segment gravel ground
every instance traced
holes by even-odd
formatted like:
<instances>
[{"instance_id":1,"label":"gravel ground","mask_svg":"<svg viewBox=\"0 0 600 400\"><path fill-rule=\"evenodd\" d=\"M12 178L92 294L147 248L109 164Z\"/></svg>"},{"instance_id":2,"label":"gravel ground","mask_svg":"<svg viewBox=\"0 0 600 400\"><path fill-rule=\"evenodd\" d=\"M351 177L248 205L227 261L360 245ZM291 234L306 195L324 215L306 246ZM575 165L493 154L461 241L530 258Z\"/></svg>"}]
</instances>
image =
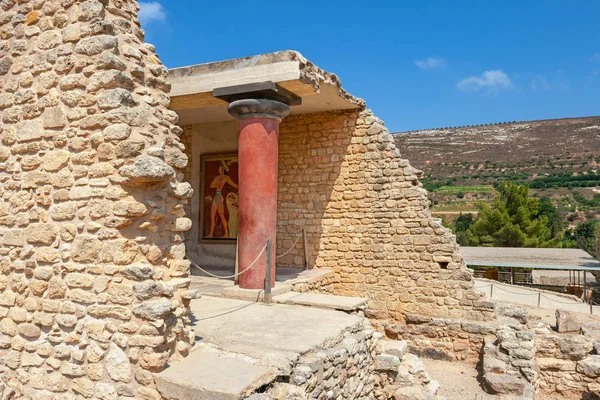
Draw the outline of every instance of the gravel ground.
<instances>
[{"instance_id":1,"label":"gravel ground","mask_svg":"<svg viewBox=\"0 0 600 400\"><path fill-rule=\"evenodd\" d=\"M444 396L449 400L499 400L498 396L487 394L481 387L477 379L478 372L474 363L464 362L451 362L426 359L421 358L429 375L441 385L438 394Z\"/></svg>"}]
</instances>

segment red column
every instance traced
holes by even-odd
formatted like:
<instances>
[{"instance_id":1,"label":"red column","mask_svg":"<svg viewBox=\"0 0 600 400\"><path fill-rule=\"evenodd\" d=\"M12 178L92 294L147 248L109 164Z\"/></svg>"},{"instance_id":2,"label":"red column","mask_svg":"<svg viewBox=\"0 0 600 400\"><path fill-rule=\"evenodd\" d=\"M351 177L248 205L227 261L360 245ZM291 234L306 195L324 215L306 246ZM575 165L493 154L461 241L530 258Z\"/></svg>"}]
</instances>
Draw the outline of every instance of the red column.
<instances>
[{"instance_id":1,"label":"red column","mask_svg":"<svg viewBox=\"0 0 600 400\"><path fill-rule=\"evenodd\" d=\"M259 256L265 246L267 239L271 238L272 268L272 288L275 284L276 262L277 206L278 171L278 145L280 120L287 114L289 108L283 103L267 100L258 101L259 107L245 108L239 106L255 100L241 100L231 104L229 108L230 113L239 119L238 153L239 171L239 219L238 242L238 263L240 272L245 270L254 262L253 266L239 277L240 288L251 289L263 289L266 273L266 250ZM272 103L276 103L274 110Z\"/></svg>"}]
</instances>

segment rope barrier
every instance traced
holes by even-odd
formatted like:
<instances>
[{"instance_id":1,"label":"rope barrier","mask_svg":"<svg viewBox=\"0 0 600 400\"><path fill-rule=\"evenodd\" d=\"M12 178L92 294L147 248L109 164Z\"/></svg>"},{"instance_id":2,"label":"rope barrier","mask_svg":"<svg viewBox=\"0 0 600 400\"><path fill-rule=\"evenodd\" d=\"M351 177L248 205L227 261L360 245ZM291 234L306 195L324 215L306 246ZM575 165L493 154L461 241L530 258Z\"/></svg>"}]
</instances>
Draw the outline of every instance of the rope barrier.
<instances>
[{"instance_id":1,"label":"rope barrier","mask_svg":"<svg viewBox=\"0 0 600 400\"><path fill-rule=\"evenodd\" d=\"M521 293L510 291L505 289L501 286L497 285L499 286L494 286L497 288L506 292L517 295L533 296L537 296L539 294L535 293L530 294L526 293Z\"/></svg>"},{"instance_id":2,"label":"rope barrier","mask_svg":"<svg viewBox=\"0 0 600 400\"><path fill-rule=\"evenodd\" d=\"M488 285L478 286L474 286L473 289L477 289L486 288L491 286L491 284L486 284Z\"/></svg>"},{"instance_id":3,"label":"rope barrier","mask_svg":"<svg viewBox=\"0 0 600 400\"><path fill-rule=\"evenodd\" d=\"M543 294L541 296L547 299L548 300L556 303L570 305L584 304L586 303L572 302L564 302L550 298Z\"/></svg>"},{"instance_id":4,"label":"rope barrier","mask_svg":"<svg viewBox=\"0 0 600 400\"><path fill-rule=\"evenodd\" d=\"M292 251L295 247L296 245L302 237L303 236L298 236L298 237L294 244L284 253L278 256L276 256L276 259L278 259L286 255Z\"/></svg>"},{"instance_id":5,"label":"rope barrier","mask_svg":"<svg viewBox=\"0 0 600 400\"><path fill-rule=\"evenodd\" d=\"M212 277L219 279L230 279L235 278L241 275L246 272L255 264L266 249L266 244L253 262L246 268L242 271L232 275L224 276L216 275L212 273L207 271L198 265L192 260L186 256L186 257L190 262L192 266L206 274ZM276 259L280 258L286 255L291 252L302 237L303 236L298 236L296 240L293 244L287 251L280 255L275 257Z\"/></svg>"},{"instance_id":6,"label":"rope barrier","mask_svg":"<svg viewBox=\"0 0 600 400\"><path fill-rule=\"evenodd\" d=\"M229 276L222 276L213 274L205 270L199 266L186 256L186 257L191 263L191 265L208 275L219 279L231 279L241 275L246 272L257 262L260 257L265 251L267 246L265 245L262 249L261 251L252 263L246 268L242 271L237 273Z\"/></svg>"}]
</instances>

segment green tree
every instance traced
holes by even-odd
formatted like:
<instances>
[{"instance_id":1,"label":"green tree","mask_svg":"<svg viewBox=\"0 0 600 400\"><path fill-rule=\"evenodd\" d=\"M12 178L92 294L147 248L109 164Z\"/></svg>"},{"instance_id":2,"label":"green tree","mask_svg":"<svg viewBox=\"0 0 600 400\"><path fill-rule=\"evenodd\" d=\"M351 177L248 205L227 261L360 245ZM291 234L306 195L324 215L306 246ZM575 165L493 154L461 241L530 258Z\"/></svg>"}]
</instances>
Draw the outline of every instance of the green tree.
<instances>
[{"instance_id":1,"label":"green tree","mask_svg":"<svg viewBox=\"0 0 600 400\"><path fill-rule=\"evenodd\" d=\"M490 206L482 202L476 202L479 212L479 217L469 228L465 234L465 239L469 245L478 246L519 247L560 247L562 236L560 229L560 219L556 210L552 203L548 200L534 198L529 196L529 187L522 185L517 185L510 182L504 182L497 186L498 193Z\"/></svg>"},{"instance_id":2,"label":"green tree","mask_svg":"<svg viewBox=\"0 0 600 400\"><path fill-rule=\"evenodd\" d=\"M468 230L474 222L473 214L469 213L465 214L460 213L460 214L455 223L454 229L457 239L458 244L465 246L469 245L469 240L467 237L467 232Z\"/></svg>"}]
</instances>

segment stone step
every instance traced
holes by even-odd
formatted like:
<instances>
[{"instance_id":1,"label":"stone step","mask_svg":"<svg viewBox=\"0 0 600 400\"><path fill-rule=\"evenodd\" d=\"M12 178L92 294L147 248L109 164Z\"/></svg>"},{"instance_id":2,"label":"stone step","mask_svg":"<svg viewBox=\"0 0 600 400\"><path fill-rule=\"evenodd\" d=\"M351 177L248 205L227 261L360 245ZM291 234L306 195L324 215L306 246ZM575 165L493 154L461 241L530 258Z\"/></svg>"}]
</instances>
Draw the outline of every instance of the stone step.
<instances>
[{"instance_id":1,"label":"stone step","mask_svg":"<svg viewBox=\"0 0 600 400\"><path fill-rule=\"evenodd\" d=\"M298 305L332 309L344 311L354 311L366 307L368 299L364 298L339 296L333 295L309 293L302 293L291 292L273 296L273 301L279 303L293 305Z\"/></svg>"},{"instance_id":2,"label":"stone step","mask_svg":"<svg viewBox=\"0 0 600 400\"><path fill-rule=\"evenodd\" d=\"M256 389L273 381L276 377L275 369L251 364L235 358L223 356L216 352L207 352L197 351L180 361L174 363L165 370L154 375L158 391L168 400L236 400L248 396Z\"/></svg>"},{"instance_id":3,"label":"stone step","mask_svg":"<svg viewBox=\"0 0 600 400\"><path fill-rule=\"evenodd\" d=\"M222 296L226 298L250 301L262 301L264 298L264 289L243 289L238 286L233 286L222 289ZM272 295L273 297L289 293L292 291L292 285L278 283L275 287L272 288Z\"/></svg>"}]
</instances>

